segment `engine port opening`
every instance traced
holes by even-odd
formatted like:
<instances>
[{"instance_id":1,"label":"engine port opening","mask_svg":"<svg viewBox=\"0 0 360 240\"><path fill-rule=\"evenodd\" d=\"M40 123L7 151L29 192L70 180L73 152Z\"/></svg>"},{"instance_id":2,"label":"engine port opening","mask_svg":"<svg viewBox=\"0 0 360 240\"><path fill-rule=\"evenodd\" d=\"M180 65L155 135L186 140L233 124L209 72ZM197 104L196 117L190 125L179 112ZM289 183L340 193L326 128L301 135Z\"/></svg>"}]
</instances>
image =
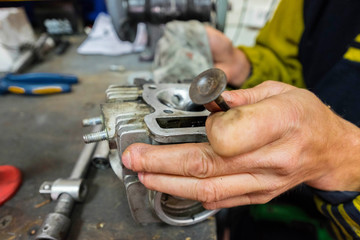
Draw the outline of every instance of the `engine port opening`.
<instances>
[{"instance_id":1,"label":"engine port opening","mask_svg":"<svg viewBox=\"0 0 360 240\"><path fill-rule=\"evenodd\" d=\"M173 118L156 118L156 120L158 124L161 128L167 129L178 128L185 128L200 127L204 127L207 117L205 116L197 116L193 117L189 117Z\"/></svg>"},{"instance_id":2,"label":"engine port opening","mask_svg":"<svg viewBox=\"0 0 360 240\"><path fill-rule=\"evenodd\" d=\"M215 214L219 210L207 210L202 206L201 202L196 201L182 198L155 191L150 191L149 198L151 204L157 216L163 221L171 225L178 226L185 226L194 224L202 221Z\"/></svg>"},{"instance_id":3,"label":"engine port opening","mask_svg":"<svg viewBox=\"0 0 360 240\"><path fill-rule=\"evenodd\" d=\"M181 198L163 193L161 197L161 205L163 210L167 215L179 217L191 217L205 210L203 208L201 203L197 201L186 199Z\"/></svg>"},{"instance_id":4,"label":"engine port opening","mask_svg":"<svg viewBox=\"0 0 360 240\"><path fill-rule=\"evenodd\" d=\"M164 90L160 92L157 94L157 98L159 102L170 108L171 108L184 111L195 112L200 112L205 110L205 107L202 105L198 105L193 103L190 98L187 90L183 89L171 89L169 90Z\"/></svg>"}]
</instances>

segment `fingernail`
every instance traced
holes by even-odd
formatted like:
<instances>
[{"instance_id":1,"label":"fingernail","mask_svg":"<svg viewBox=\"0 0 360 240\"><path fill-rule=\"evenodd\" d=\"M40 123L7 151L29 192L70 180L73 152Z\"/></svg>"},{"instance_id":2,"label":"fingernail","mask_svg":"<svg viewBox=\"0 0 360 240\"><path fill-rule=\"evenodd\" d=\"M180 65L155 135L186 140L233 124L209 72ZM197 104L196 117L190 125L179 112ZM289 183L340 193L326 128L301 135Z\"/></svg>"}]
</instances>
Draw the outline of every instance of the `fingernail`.
<instances>
[{"instance_id":1,"label":"fingernail","mask_svg":"<svg viewBox=\"0 0 360 240\"><path fill-rule=\"evenodd\" d=\"M130 152L126 150L125 151L122 156L122 162L125 167L129 169L131 169L131 159Z\"/></svg>"},{"instance_id":2,"label":"fingernail","mask_svg":"<svg viewBox=\"0 0 360 240\"><path fill-rule=\"evenodd\" d=\"M143 182L144 174L143 172L139 172L138 175L138 179L139 177L140 182Z\"/></svg>"},{"instance_id":3,"label":"fingernail","mask_svg":"<svg viewBox=\"0 0 360 240\"><path fill-rule=\"evenodd\" d=\"M231 94L227 91L224 91L221 95L225 101L225 102L229 103L227 102L231 102L232 96L231 98Z\"/></svg>"}]
</instances>

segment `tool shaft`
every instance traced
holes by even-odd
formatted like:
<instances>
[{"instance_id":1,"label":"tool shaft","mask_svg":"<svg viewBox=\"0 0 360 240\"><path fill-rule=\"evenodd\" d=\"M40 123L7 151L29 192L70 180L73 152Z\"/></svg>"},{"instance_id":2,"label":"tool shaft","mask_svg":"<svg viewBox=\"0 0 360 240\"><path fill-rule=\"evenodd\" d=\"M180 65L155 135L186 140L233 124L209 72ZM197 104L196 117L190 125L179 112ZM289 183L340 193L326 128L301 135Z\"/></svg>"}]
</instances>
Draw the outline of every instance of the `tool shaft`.
<instances>
[{"instance_id":1,"label":"tool shaft","mask_svg":"<svg viewBox=\"0 0 360 240\"><path fill-rule=\"evenodd\" d=\"M219 97L215 99L215 103L222 109L220 110L227 111L230 109L230 108L221 95L219 95Z\"/></svg>"},{"instance_id":2,"label":"tool shaft","mask_svg":"<svg viewBox=\"0 0 360 240\"><path fill-rule=\"evenodd\" d=\"M38 233L35 238L36 240L47 239L54 240L58 240L65 239L70 226L71 221L70 217L75 201L68 193L62 193L57 200L57 202L53 213L48 214L45 219L40 228ZM81 152L75 165L70 176L70 179L79 179L84 177L88 169L90 162L92 154L93 154L97 144L95 142L90 144L86 144ZM101 130L101 125L99 125L94 127L94 131L98 131Z\"/></svg>"}]
</instances>

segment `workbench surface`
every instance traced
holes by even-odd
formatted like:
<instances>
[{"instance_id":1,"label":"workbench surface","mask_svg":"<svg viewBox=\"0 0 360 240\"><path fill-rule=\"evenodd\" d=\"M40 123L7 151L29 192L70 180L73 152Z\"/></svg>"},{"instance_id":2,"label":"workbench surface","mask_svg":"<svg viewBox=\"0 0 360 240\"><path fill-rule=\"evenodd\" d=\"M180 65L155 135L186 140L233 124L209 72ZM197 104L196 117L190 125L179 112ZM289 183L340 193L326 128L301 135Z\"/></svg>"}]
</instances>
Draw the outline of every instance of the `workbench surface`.
<instances>
[{"instance_id":1,"label":"workbench surface","mask_svg":"<svg viewBox=\"0 0 360 240\"><path fill-rule=\"evenodd\" d=\"M54 211L55 202L51 202L45 197L39 194L39 188L42 182L68 177L84 145L82 138L83 134L90 132L90 128L82 128L81 119L100 115L99 105L105 101L105 91L110 84L126 82L128 72L151 69L151 64L138 62L138 55L128 55L120 57L92 56L83 56L76 54L76 48L85 37L79 36L70 39L73 44L63 56L50 55L43 63L35 64L28 72L48 72L76 74L81 82L73 87L72 93L35 97L10 94L0 96L0 165L12 165L21 169L23 180L21 187L13 198L0 207L0 239L33 239L45 216L49 213ZM149 224L145 226L134 223L127 202L123 185L111 169L102 170L90 167L86 180L89 190L85 203L76 204L71 217L72 221L68 239L138 239L182 239L187 240L216 239L215 219L213 218L194 226L182 227L174 227L163 224ZM111 72L108 67L113 64L123 65L128 70L124 73ZM5 218L12 221L4 221Z\"/></svg>"}]
</instances>

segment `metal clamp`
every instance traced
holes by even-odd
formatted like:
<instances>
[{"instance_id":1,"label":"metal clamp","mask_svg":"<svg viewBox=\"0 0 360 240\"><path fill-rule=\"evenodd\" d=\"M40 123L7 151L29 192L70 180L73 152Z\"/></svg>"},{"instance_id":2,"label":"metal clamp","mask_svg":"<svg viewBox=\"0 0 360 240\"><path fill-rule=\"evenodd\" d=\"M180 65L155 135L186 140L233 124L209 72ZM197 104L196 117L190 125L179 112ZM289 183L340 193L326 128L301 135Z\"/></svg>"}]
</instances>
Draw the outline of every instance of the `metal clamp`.
<instances>
[{"instance_id":1,"label":"metal clamp","mask_svg":"<svg viewBox=\"0 0 360 240\"><path fill-rule=\"evenodd\" d=\"M57 200L62 193L66 193L70 195L75 201L83 201L85 196L86 196L87 189L84 183L83 179L57 179L56 181L52 182L47 181L41 184L39 192L42 194L50 194L52 200Z\"/></svg>"}]
</instances>

